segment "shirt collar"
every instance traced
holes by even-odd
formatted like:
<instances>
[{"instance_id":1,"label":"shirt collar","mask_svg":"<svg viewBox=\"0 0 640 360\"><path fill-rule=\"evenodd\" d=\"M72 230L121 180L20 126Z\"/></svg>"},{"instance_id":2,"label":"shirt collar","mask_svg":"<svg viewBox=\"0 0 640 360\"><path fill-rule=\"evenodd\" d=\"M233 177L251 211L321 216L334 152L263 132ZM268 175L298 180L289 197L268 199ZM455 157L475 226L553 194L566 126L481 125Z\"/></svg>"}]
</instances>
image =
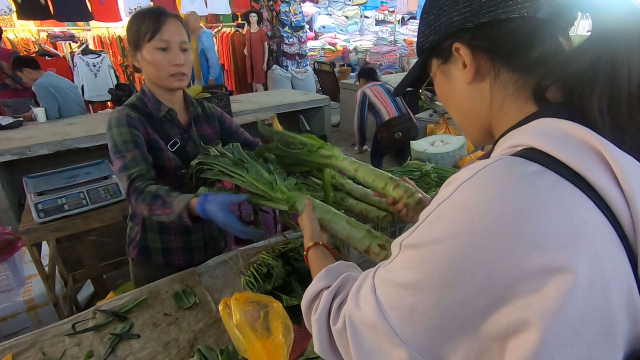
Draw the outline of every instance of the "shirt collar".
<instances>
[{"instance_id":1,"label":"shirt collar","mask_svg":"<svg viewBox=\"0 0 640 360\"><path fill-rule=\"evenodd\" d=\"M152 93L144 83L140 91L140 94L153 114L154 115L160 118L162 117L170 110L175 112L175 110L167 106ZM192 117L200 114L201 110L196 101L184 91L185 96L185 100L190 117Z\"/></svg>"}]
</instances>

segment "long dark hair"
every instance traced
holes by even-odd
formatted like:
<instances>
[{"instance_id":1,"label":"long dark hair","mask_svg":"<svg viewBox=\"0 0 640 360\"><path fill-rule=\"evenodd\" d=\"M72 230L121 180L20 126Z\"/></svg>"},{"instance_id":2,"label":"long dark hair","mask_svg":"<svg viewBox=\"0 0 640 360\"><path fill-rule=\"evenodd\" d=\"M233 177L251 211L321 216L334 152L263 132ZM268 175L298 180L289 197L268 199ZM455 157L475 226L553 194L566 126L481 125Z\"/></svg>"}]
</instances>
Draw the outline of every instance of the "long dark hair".
<instances>
[{"instance_id":1,"label":"long dark hair","mask_svg":"<svg viewBox=\"0 0 640 360\"><path fill-rule=\"evenodd\" d=\"M544 20L535 18L516 18L486 23L458 33L437 46L431 53L430 57L446 62L452 57L452 45L457 42L483 54L488 58L496 74L505 69L518 76L521 86L533 86L535 99L539 106L550 104L547 95L554 90L561 91L563 104L580 110L586 118L581 124L593 130L640 162L640 60L640 7L632 0L625 0L625 7L612 5L613 1L601 1L601 6L589 10L593 23L593 31L589 38L578 46L567 51L568 29Z\"/></svg>"},{"instance_id":2,"label":"long dark hair","mask_svg":"<svg viewBox=\"0 0 640 360\"><path fill-rule=\"evenodd\" d=\"M170 19L174 19L179 21L184 28L190 41L190 33L186 24L180 15L172 13L163 7L155 6L141 9L135 12L131 17L126 27L127 41L128 45L131 52L136 53L141 51L145 44L149 43L159 34L166 23ZM141 69L131 65L136 73L141 73Z\"/></svg>"}]
</instances>

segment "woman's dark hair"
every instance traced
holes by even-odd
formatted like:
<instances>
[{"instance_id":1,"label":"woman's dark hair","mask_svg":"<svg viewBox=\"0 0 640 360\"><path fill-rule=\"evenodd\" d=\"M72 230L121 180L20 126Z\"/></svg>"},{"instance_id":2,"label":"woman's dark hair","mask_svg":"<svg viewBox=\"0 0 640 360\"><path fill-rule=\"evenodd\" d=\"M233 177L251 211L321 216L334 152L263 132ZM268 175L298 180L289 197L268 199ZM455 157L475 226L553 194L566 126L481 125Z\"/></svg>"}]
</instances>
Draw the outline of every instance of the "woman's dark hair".
<instances>
[{"instance_id":1,"label":"woman's dark hair","mask_svg":"<svg viewBox=\"0 0 640 360\"><path fill-rule=\"evenodd\" d=\"M539 106L552 104L547 95L556 91L560 92L563 104L581 111L586 118L580 123L596 132L625 152L640 161L640 76L640 10L633 0L628 0L630 5L623 10L617 9L614 16L609 1L602 1L602 8L590 12L593 22L593 33L583 43L568 51L560 39L568 40L568 29L541 19L531 18L516 18L486 23L461 32L442 42L431 52L430 57L445 62L451 58L453 44L458 42L486 56L496 75L503 68L518 76L520 82L513 86L533 86L535 99Z\"/></svg>"},{"instance_id":2,"label":"woman's dark hair","mask_svg":"<svg viewBox=\"0 0 640 360\"><path fill-rule=\"evenodd\" d=\"M190 34L187 25L179 14L175 14L162 7L157 6L142 9L135 12L131 17L127 25L126 32L128 45L131 52L136 53L140 52L145 45L153 40L160 32L169 19L174 19L179 21L182 25L190 41ZM133 66L134 71L141 74L141 69Z\"/></svg>"},{"instance_id":3,"label":"woman's dark hair","mask_svg":"<svg viewBox=\"0 0 640 360\"><path fill-rule=\"evenodd\" d=\"M242 19L248 24L250 25L249 16L251 14L256 14L258 19L257 20L257 25L261 27L264 19L262 12L256 9L250 9L242 15Z\"/></svg>"},{"instance_id":4,"label":"woman's dark hair","mask_svg":"<svg viewBox=\"0 0 640 360\"><path fill-rule=\"evenodd\" d=\"M361 67L357 74L356 81L364 80L369 82L380 81L379 75L377 70L375 68L364 66L365 67Z\"/></svg>"}]
</instances>

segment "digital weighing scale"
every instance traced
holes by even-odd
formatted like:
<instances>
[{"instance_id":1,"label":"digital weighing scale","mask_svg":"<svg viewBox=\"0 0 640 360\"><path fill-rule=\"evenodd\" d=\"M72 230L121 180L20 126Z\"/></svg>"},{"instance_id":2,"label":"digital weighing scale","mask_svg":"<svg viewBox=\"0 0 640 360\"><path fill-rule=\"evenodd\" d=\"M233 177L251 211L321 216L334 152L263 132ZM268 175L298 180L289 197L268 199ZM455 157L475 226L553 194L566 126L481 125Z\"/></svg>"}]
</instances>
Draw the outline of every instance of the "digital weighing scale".
<instances>
[{"instance_id":1,"label":"digital weighing scale","mask_svg":"<svg viewBox=\"0 0 640 360\"><path fill-rule=\"evenodd\" d=\"M31 209L35 222L41 223L105 206L124 199L123 187L114 174L107 160L101 160L92 162L55 170L41 173L24 176L23 181L28 204Z\"/></svg>"}]
</instances>

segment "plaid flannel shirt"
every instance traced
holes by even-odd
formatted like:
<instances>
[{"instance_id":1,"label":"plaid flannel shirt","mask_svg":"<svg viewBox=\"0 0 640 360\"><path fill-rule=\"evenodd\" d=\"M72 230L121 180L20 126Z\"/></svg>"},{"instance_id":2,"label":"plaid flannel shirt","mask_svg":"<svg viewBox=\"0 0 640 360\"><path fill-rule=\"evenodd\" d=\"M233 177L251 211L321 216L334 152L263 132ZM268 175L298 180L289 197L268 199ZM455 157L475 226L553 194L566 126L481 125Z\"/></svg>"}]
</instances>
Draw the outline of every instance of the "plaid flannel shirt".
<instances>
[{"instance_id":1,"label":"plaid flannel shirt","mask_svg":"<svg viewBox=\"0 0 640 360\"><path fill-rule=\"evenodd\" d=\"M185 174L179 174L186 168L150 127L147 121L162 121L169 133L177 139L182 139L181 133L190 133L189 141L183 142L192 160L201 153L201 143L210 146L215 146L221 141L223 145L239 142L245 149L254 150L259 144L259 140L252 138L224 112L212 105L192 98L184 93L191 121L184 127L178 119L176 111L166 106L147 89L144 85L140 93L133 96L129 101L149 108L156 118L145 120L137 113L125 107L121 107L114 111L110 118L107 130L108 145L114 171L125 188L130 207L127 237L127 254L132 258L178 268L187 268L196 266L223 252L225 246L218 228L211 222L192 218L188 211L188 204L194 195ZM198 103L206 105L203 110Z\"/></svg>"}]
</instances>

